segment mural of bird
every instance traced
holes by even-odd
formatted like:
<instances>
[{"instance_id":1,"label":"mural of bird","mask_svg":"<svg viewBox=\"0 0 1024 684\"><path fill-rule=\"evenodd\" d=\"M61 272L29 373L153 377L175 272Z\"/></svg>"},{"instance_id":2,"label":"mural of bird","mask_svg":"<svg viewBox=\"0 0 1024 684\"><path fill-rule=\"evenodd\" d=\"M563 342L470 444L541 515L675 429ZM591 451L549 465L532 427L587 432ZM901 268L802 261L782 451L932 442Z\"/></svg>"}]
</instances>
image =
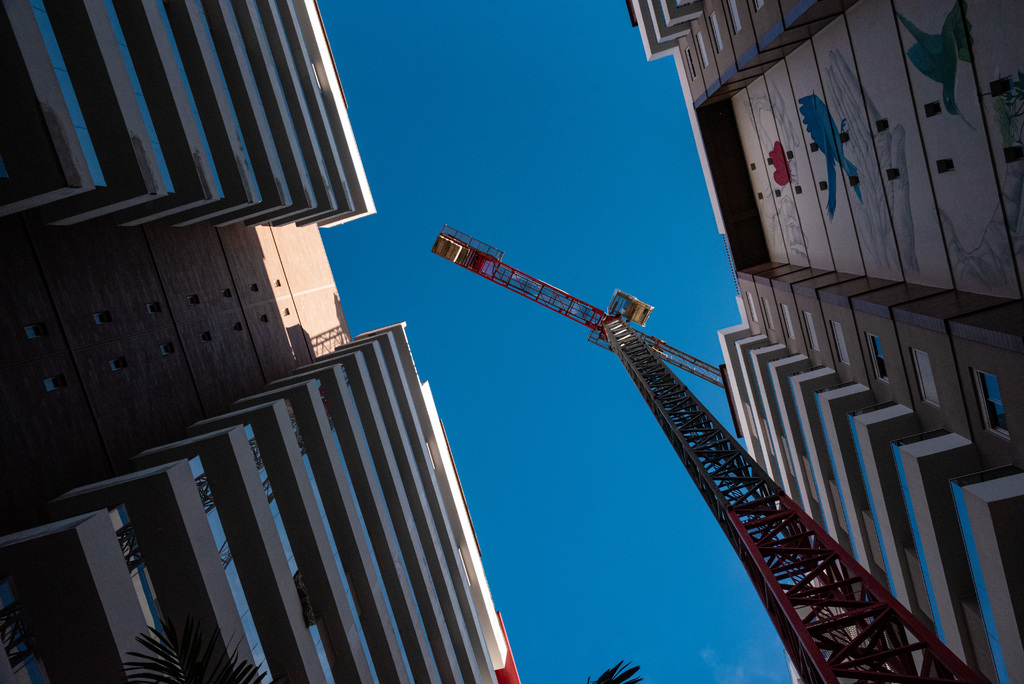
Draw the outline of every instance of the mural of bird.
<instances>
[{"instance_id":1,"label":"mural of bird","mask_svg":"<svg viewBox=\"0 0 1024 684\"><path fill-rule=\"evenodd\" d=\"M898 18L917 43L909 48L907 55L912 63L923 75L942 85L942 99L947 112L963 117L958 108L955 97L956 78L958 61L971 62L970 50L972 43L970 23L965 19L966 3L964 1L965 11L961 12L958 0L956 0L951 10L947 15L940 33L936 35L924 32L901 14L897 13Z\"/></svg>"},{"instance_id":2,"label":"mural of bird","mask_svg":"<svg viewBox=\"0 0 1024 684\"><path fill-rule=\"evenodd\" d=\"M847 176L858 176L858 171L855 165L846 158L839 138L841 130L845 129L846 123L845 119L841 122L841 126L838 130L825 103L815 93L799 99L799 109L804 124L813 141L817 144L819 149L825 156L827 165L829 198L827 207L830 220L834 215L836 204L836 163L838 162ZM861 189L858 184L854 189L858 197L862 202Z\"/></svg>"}]
</instances>

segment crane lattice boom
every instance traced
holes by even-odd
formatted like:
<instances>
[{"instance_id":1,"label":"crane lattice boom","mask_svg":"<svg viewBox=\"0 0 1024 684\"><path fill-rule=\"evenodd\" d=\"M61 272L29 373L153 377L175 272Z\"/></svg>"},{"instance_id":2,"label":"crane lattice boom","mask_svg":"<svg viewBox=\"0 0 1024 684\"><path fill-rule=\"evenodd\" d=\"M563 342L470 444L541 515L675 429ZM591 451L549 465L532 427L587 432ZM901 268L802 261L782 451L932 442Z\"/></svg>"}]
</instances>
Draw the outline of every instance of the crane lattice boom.
<instances>
[{"instance_id":1,"label":"crane lattice boom","mask_svg":"<svg viewBox=\"0 0 1024 684\"><path fill-rule=\"evenodd\" d=\"M644 324L652 308L636 299L617 290L607 312L541 280L523 272L503 262L504 253L489 245L445 225L438 236L432 249L434 253L478 275L509 289L589 328L591 332L589 340L609 350L603 326L607 321L621 315L632 321ZM638 332L652 348L656 350L665 361L719 387L725 387L718 368L682 351L655 337Z\"/></svg>"},{"instance_id":2,"label":"crane lattice boom","mask_svg":"<svg viewBox=\"0 0 1024 684\"><path fill-rule=\"evenodd\" d=\"M807 684L944 682L981 684L982 679L965 665L817 523L797 506L666 366L667 361L707 380L705 373L718 370L628 326L625 318L643 323L651 308L641 303L628 312L617 307L615 296L607 313L503 263L503 253L445 226L432 251L464 267L591 328L590 339L613 351L625 367L745 567L798 672Z\"/></svg>"}]
</instances>

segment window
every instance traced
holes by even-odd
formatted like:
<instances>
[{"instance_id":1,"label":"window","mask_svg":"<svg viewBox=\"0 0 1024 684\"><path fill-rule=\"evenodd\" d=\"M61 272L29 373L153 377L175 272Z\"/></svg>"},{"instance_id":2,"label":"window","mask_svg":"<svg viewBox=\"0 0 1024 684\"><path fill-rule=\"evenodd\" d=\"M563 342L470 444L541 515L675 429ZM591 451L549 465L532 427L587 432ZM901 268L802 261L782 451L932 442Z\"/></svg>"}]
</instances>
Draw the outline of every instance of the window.
<instances>
[{"instance_id":1,"label":"window","mask_svg":"<svg viewBox=\"0 0 1024 684\"><path fill-rule=\"evenodd\" d=\"M832 330L838 357L840 362L847 365L850 364L848 353L841 325L838 321L831 321Z\"/></svg>"},{"instance_id":2,"label":"window","mask_svg":"<svg viewBox=\"0 0 1024 684\"><path fill-rule=\"evenodd\" d=\"M939 404L938 395L930 362L929 355L925 352L917 349L911 348L915 368L919 387L923 401L938 406Z\"/></svg>"},{"instance_id":3,"label":"window","mask_svg":"<svg viewBox=\"0 0 1024 684\"><path fill-rule=\"evenodd\" d=\"M282 286L282 282L280 279L276 279L274 283L274 287L280 287Z\"/></svg>"},{"instance_id":4,"label":"window","mask_svg":"<svg viewBox=\"0 0 1024 684\"><path fill-rule=\"evenodd\" d=\"M734 33L738 33L741 29L741 24L736 2L736 0L727 0L728 5L733 25Z\"/></svg>"},{"instance_id":5,"label":"window","mask_svg":"<svg viewBox=\"0 0 1024 684\"><path fill-rule=\"evenodd\" d=\"M241 322L235 322L233 325L233 330L236 331L241 331L243 330L243 326Z\"/></svg>"},{"instance_id":6,"label":"window","mask_svg":"<svg viewBox=\"0 0 1024 684\"><path fill-rule=\"evenodd\" d=\"M263 314L259 315L258 320L263 323L267 323L269 320L268 316L266 314Z\"/></svg>"},{"instance_id":7,"label":"window","mask_svg":"<svg viewBox=\"0 0 1024 684\"><path fill-rule=\"evenodd\" d=\"M975 370L975 379L982 411L982 416L986 429L1008 437L1006 417L997 378L991 374Z\"/></svg>"},{"instance_id":8,"label":"window","mask_svg":"<svg viewBox=\"0 0 1024 684\"><path fill-rule=\"evenodd\" d=\"M118 371L127 367L126 357L122 356L117 358L109 360L109 364L111 371Z\"/></svg>"},{"instance_id":9,"label":"window","mask_svg":"<svg viewBox=\"0 0 1024 684\"><path fill-rule=\"evenodd\" d=\"M111 322L112 321L112 317L109 311L101 311L93 313L93 319L95 324L98 325Z\"/></svg>"},{"instance_id":10,"label":"window","mask_svg":"<svg viewBox=\"0 0 1024 684\"><path fill-rule=\"evenodd\" d=\"M717 19L717 13L712 12L709 19L711 31L716 47L716 52L721 52L724 48L722 39Z\"/></svg>"},{"instance_id":11,"label":"window","mask_svg":"<svg viewBox=\"0 0 1024 684\"><path fill-rule=\"evenodd\" d=\"M865 333L868 345L869 354L871 358L875 376L879 380L887 382L888 380L887 371L881 344L880 339L875 335L869 333Z\"/></svg>"},{"instance_id":12,"label":"window","mask_svg":"<svg viewBox=\"0 0 1024 684\"><path fill-rule=\"evenodd\" d=\"M172 343L168 342L160 346L160 351L162 355L166 355L170 354L174 352L174 347Z\"/></svg>"},{"instance_id":13,"label":"window","mask_svg":"<svg viewBox=\"0 0 1024 684\"><path fill-rule=\"evenodd\" d=\"M762 296L761 300L763 305L766 318L766 323L768 327L773 330L776 329L775 326L772 314L772 310L766 298Z\"/></svg>"},{"instance_id":14,"label":"window","mask_svg":"<svg viewBox=\"0 0 1024 684\"><path fill-rule=\"evenodd\" d=\"M148 314L153 314L161 312L162 308L159 302L154 301L147 304L145 308Z\"/></svg>"},{"instance_id":15,"label":"window","mask_svg":"<svg viewBox=\"0 0 1024 684\"><path fill-rule=\"evenodd\" d=\"M204 342L208 342L212 341L212 335L209 331L205 331L199 334L200 339Z\"/></svg>"},{"instance_id":16,"label":"window","mask_svg":"<svg viewBox=\"0 0 1024 684\"><path fill-rule=\"evenodd\" d=\"M696 76L696 71L691 50L688 46L685 51L689 70L691 76L691 80L695 80Z\"/></svg>"},{"instance_id":17,"label":"window","mask_svg":"<svg viewBox=\"0 0 1024 684\"><path fill-rule=\"evenodd\" d=\"M289 316L291 313L289 308L284 308L283 311L283 316Z\"/></svg>"},{"instance_id":18,"label":"window","mask_svg":"<svg viewBox=\"0 0 1024 684\"><path fill-rule=\"evenodd\" d=\"M46 391L53 391L59 388L68 386L64 375L59 374L45 379L43 380Z\"/></svg>"},{"instance_id":19,"label":"window","mask_svg":"<svg viewBox=\"0 0 1024 684\"><path fill-rule=\"evenodd\" d=\"M706 50L703 38L702 32L697 32L697 40L698 48L703 65L705 68L709 66L709 59Z\"/></svg>"},{"instance_id":20,"label":"window","mask_svg":"<svg viewBox=\"0 0 1024 684\"><path fill-rule=\"evenodd\" d=\"M764 0L754 0L754 2L755 12L763 8L764 4Z\"/></svg>"},{"instance_id":21,"label":"window","mask_svg":"<svg viewBox=\"0 0 1024 684\"><path fill-rule=\"evenodd\" d=\"M787 336L791 339L796 339L789 308L786 304L781 304L782 319Z\"/></svg>"},{"instance_id":22,"label":"window","mask_svg":"<svg viewBox=\"0 0 1024 684\"><path fill-rule=\"evenodd\" d=\"M199 304L200 300L199 296L196 294L192 294L187 297L188 304L195 305Z\"/></svg>"},{"instance_id":23,"label":"window","mask_svg":"<svg viewBox=\"0 0 1024 684\"><path fill-rule=\"evenodd\" d=\"M751 315L752 321L756 323L759 322L756 306L754 302L753 295L749 292L747 292L747 297L749 310Z\"/></svg>"},{"instance_id":24,"label":"window","mask_svg":"<svg viewBox=\"0 0 1024 684\"><path fill-rule=\"evenodd\" d=\"M809 344L812 349L816 350L820 350L819 342L816 334L816 330L814 324L813 317L810 312L804 311L803 314L805 325L807 332Z\"/></svg>"},{"instance_id":25,"label":"window","mask_svg":"<svg viewBox=\"0 0 1024 684\"><path fill-rule=\"evenodd\" d=\"M27 326L24 328L27 339L32 339L47 335L47 329L45 323L37 323Z\"/></svg>"},{"instance_id":26,"label":"window","mask_svg":"<svg viewBox=\"0 0 1024 684\"><path fill-rule=\"evenodd\" d=\"M221 293L223 297L228 298L232 297L232 293L230 289L231 288L225 288L221 290Z\"/></svg>"},{"instance_id":27,"label":"window","mask_svg":"<svg viewBox=\"0 0 1024 684\"><path fill-rule=\"evenodd\" d=\"M254 283L250 285L250 290L253 292L258 292L259 290L259 285L255 283Z\"/></svg>"}]
</instances>

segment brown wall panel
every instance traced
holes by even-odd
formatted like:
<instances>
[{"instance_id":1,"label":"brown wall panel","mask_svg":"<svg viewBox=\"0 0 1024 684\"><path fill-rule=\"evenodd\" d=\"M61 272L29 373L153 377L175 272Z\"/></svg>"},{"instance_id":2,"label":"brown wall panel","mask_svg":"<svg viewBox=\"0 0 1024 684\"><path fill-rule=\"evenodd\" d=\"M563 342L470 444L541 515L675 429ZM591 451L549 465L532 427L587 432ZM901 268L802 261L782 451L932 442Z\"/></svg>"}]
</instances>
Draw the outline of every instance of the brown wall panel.
<instances>
[{"instance_id":1,"label":"brown wall panel","mask_svg":"<svg viewBox=\"0 0 1024 684\"><path fill-rule=\"evenodd\" d=\"M118 474L129 472L128 459L147 448L184 438L187 426L203 417L202 408L178 334L172 326L163 329L75 351L74 356L103 438ZM111 362L123 358L127 366L116 370L112 369ZM166 344L172 345L173 351L164 354L160 347Z\"/></svg>"},{"instance_id":2,"label":"brown wall panel","mask_svg":"<svg viewBox=\"0 0 1024 684\"><path fill-rule=\"evenodd\" d=\"M336 346L347 343L351 339L341 306L337 290L332 287L293 296L299 318L297 322L301 324L302 330L309 340L310 350L314 357L333 352ZM296 324L285 319L285 325L289 327Z\"/></svg>"},{"instance_id":3,"label":"brown wall panel","mask_svg":"<svg viewBox=\"0 0 1024 684\"><path fill-rule=\"evenodd\" d=\"M269 226L247 226L241 223L219 228L218 232L226 255L231 274L239 290L238 297L242 307L247 307L260 302L272 301L276 297L288 292L288 280L278 254L272 230ZM252 288L254 284L257 288L254 292Z\"/></svg>"},{"instance_id":4,"label":"brown wall panel","mask_svg":"<svg viewBox=\"0 0 1024 684\"><path fill-rule=\"evenodd\" d=\"M245 308L245 316L259 361L268 382L288 376L296 367L310 363L312 359L307 342L298 323L295 305L289 296L276 301L266 302ZM282 316L285 309L289 311L289 316Z\"/></svg>"},{"instance_id":5,"label":"brown wall panel","mask_svg":"<svg viewBox=\"0 0 1024 684\"><path fill-rule=\"evenodd\" d=\"M204 222L184 227L174 227L161 223L146 224L145 231L174 317L177 322L188 321L239 308L238 298L216 229ZM198 297L198 304L188 301L191 296ZM230 296L223 296L226 290Z\"/></svg>"},{"instance_id":6,"label":"brown wall panel","mask_svg":"<svg viewBox=\"0 0 1024 684\"><path fill-rule=\"evenodd\" d=\"M293 296L306 291L334 284L333 277L318 228L314 225L302 226L288 225L273 228L273 233Z\"/></svg>"},{"instance_id":7,"label":"brown wall panel","mask_svg":"<svg viewBox=\"0 0 1024 684\"><path fill-rule=\"evenodd\" d=\"M56 353L63 353L67 351L65 339L21 216L0 218L0 232L3 236L4 245L0 252L0 309L5 324L0 327L0 366L7 366ZM30 339L26 334L25 326L42 324L46 334Z\"/></svg>"},{"instance_id":8,"label":"brown wall panel","mask_svg":"<svg viewBox=\"0 0 1024 684\"><path fill-rule=\"evenodd\" d=\"M239 398L261 391L266 383L248 330L243 320L242 310L224 312L207 318L185 322L179 325L182 345L194 378L206 417L212 417L228 411L231 403ZM209 340L203 340L204 333L209 333ZM240 326L240 330L235 329L236 324Z\"/></svg>"},{"instance_id":9,"label":"brown wall panel","mask_svg":"<svg viewBox=\"0 0 1024 684\"><path fill-rule=\"evenodd\" d=\"M73 349L168 326L170 317L147 241L141 228L113 227L101 220L77 224L72 228L63 227L31 226L30 232L68 340L69 346ZM98 325L93 321L93 313L109 310L112 321ZM145 306L151 302L160 302L161 313L148 314Z\"/></svg>"},{"instance_id":10,"label":"brown wall panel","mask_svg":"<svg viewBox=\"0 0 1024 684\"><path fill-rule=\"evenodd\" d=\"M70 355L63 353L20 365L0 369L0 504L0 535L47 521L45 503L71 488L113 476L113 472ZM67 385L51 391L45 390L44 379L62 374Z\"/></svg>"}]
</instances>

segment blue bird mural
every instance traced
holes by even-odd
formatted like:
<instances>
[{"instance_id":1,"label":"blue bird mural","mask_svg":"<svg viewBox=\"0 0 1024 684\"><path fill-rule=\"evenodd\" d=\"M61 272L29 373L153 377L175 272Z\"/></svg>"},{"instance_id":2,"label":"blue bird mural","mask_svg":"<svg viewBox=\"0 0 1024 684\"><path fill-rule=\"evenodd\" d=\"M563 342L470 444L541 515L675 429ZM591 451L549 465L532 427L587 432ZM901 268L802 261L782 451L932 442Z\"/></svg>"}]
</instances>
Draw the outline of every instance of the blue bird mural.
<instances>
[{"instance_id":1,"label":"blue bird mural","mask_svg":"<svg viewBox=\"0 0 1024 684\"><path fill-rule=\"evenodd\" d=\"M964 13L960 11L958 0L947 15L940 34L930 34L923 31L901 14L897 13L898 18L917 43L908 49L907 55L911 62L923 75L942 85L942 98L946 111L954 115L959 115L970 126L959 110L955 98L956 78L958 61L970 62L972 41L970 33L971 25L965 18L966 2L964 2Z\"/></svg>"},{"instance_id":2,"label":"blue bird mural","mask_svg":"<svg viewBox=\"0 0 1024 684\"><path fill-rule=\"evenodd\" d=\"M834 121L825 103L815 93L799 99L799 109L804 124L813 141L817 144L819 149L825 156L827 165L829 198L827 207L830 220L833 218L836 205L836 165L838 161L847 176L858 176L857 167L846 158L839 136L846 126L846 119L842 120L840 129L837 129ZM863 202L859 185L853 186L858 198Z\"/></svg>"}]
</instances>

